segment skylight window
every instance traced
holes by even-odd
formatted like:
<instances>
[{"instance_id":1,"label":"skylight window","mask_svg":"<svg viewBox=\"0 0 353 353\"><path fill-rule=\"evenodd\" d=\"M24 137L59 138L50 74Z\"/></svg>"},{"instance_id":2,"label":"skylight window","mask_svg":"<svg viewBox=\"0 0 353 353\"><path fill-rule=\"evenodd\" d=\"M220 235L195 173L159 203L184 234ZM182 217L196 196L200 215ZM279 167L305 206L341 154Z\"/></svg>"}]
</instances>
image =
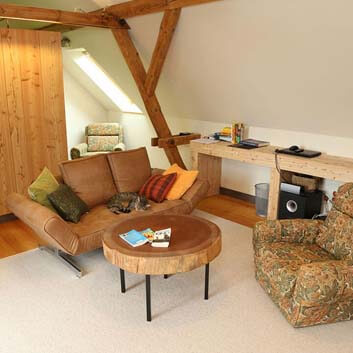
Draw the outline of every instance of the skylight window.
<instances>
[{"instance_id":1,"label":"skylight window","mask_svg":"<svg viewBox=\"0 0 353 353\"><path fill-rule=\"evenodd\" d=\"M78 57L74 58L75 63L83 70L86 74L110 99L122 112L129 113L137 113L141 114L142 112L136 104L132 103L128 96L124 93L112 79L105 73L88 53L84 53Z\"/></svg>"}]
</instances>

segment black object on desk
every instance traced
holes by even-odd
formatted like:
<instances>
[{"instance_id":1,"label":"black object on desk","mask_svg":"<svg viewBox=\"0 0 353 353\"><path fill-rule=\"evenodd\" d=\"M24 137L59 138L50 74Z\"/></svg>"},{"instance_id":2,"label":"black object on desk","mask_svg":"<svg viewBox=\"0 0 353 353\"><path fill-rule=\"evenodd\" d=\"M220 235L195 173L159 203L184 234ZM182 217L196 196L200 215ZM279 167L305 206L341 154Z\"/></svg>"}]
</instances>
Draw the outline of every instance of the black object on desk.
<instances>
[{"instance_id":1,"label":"black object on desk","mask_svg":"<svg viewBox=\"0 0 353 353\"><path fill-rule=\"evenodd\" d=\"M308 158L313 158L321 155L321 152L317 151L307 150L302 149L297 146L291 146L291 147L284 149L276 149L275 152L285 154L297 156Z\"/></svg>"},{"instance_id":2,"label":"black object on desk","mask_svg":"<svg viewBox=\"0 0 353 353\"><path fill-rule=\"evenodd\" d=\"M232 147L244 149L252 149L257 148L259 147L255 146L246 145L238 143L239 144L234 144L228 145L228 147Z\"/></svg>"}]
</instances>

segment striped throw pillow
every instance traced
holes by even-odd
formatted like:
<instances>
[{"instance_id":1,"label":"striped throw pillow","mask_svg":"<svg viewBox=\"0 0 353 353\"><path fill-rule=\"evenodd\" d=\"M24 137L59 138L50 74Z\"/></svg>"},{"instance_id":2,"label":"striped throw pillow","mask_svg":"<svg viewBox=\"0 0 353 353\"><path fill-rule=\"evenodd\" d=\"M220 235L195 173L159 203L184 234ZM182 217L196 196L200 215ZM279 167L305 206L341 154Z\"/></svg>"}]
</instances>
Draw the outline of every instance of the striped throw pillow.
<instances>
[{"instance_id":1,"label":"striped throw pillow","mask_svg":"<svg viewBox=\"0 0 353 353\"><path fill-rule=\"evenodd\" d=\"M174 173L166 175L152 175L145 183L142 187L139 192L140 195L144 195L148 199L149 199L158 203L162 202L166 197L171 188L175 182L177 178L177 173Z\"/></svg>"}]
</instances>

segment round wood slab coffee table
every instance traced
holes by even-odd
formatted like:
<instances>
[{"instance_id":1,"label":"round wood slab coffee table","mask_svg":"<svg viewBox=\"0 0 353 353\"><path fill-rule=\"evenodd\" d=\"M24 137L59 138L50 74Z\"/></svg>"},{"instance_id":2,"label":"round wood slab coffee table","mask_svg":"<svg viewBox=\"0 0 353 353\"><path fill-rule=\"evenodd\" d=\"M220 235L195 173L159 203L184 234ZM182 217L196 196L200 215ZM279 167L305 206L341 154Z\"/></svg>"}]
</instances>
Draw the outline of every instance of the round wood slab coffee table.
<instances>
[{"instance_id":1,"label":"round wood slab coffee table","mask_svg":"<svg viewBox=\"0 0 353 353\"><path fill-rule=\"evenodd\" d=\"M151 302L150 275L164 275L166 279L170 274L187 272L205 265L205 288L204 299L208 300L209 278L209 263L218 256L221 250L221 232L217 225L209 221L198 217L183 215L149 215L134 218L124 221L108 229L104 234L103 245L104 254L107 260L120 268L121 292L125 293L125 270L137 274L144 274L146 277L146 295L147 321L151 321ZM171 240L168 248L161 248L153 247L149 244L137 247L132 247L118 236L133 229L141 231L150 227L153 231L171 228Z\"/></svg>"}]
</instances>

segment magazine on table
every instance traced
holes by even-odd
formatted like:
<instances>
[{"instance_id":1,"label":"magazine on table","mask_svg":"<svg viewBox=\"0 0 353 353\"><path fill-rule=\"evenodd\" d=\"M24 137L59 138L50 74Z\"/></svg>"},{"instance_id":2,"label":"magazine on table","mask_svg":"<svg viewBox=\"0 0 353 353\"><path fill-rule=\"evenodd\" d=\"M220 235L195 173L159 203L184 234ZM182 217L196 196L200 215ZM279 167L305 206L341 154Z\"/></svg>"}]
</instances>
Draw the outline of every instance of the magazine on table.
<instances>
[{"instance_id":1,"label":"magazine on table","mask_svg":"<svg viewBox=\"0 0 353 353\"><path fill-rule=\"evenodd\" d=\"M170 242L171 232L171 228L166 228L168 229L158 230L160 231L155 231L154 236L154 238L151 245L154 247L168 247Z\"/></svg>"},{"instance_id":2,"label":"magazine on table","mask_svg":"<svg viewBox=\"0 0 353 353\"><path fill-rule=\"evenodd\" d=\"M140 232L141 234L147 238L149 243L152 243L153 241L155 232L150 228L148 228Z\"/></svg>"}]
</instances>

